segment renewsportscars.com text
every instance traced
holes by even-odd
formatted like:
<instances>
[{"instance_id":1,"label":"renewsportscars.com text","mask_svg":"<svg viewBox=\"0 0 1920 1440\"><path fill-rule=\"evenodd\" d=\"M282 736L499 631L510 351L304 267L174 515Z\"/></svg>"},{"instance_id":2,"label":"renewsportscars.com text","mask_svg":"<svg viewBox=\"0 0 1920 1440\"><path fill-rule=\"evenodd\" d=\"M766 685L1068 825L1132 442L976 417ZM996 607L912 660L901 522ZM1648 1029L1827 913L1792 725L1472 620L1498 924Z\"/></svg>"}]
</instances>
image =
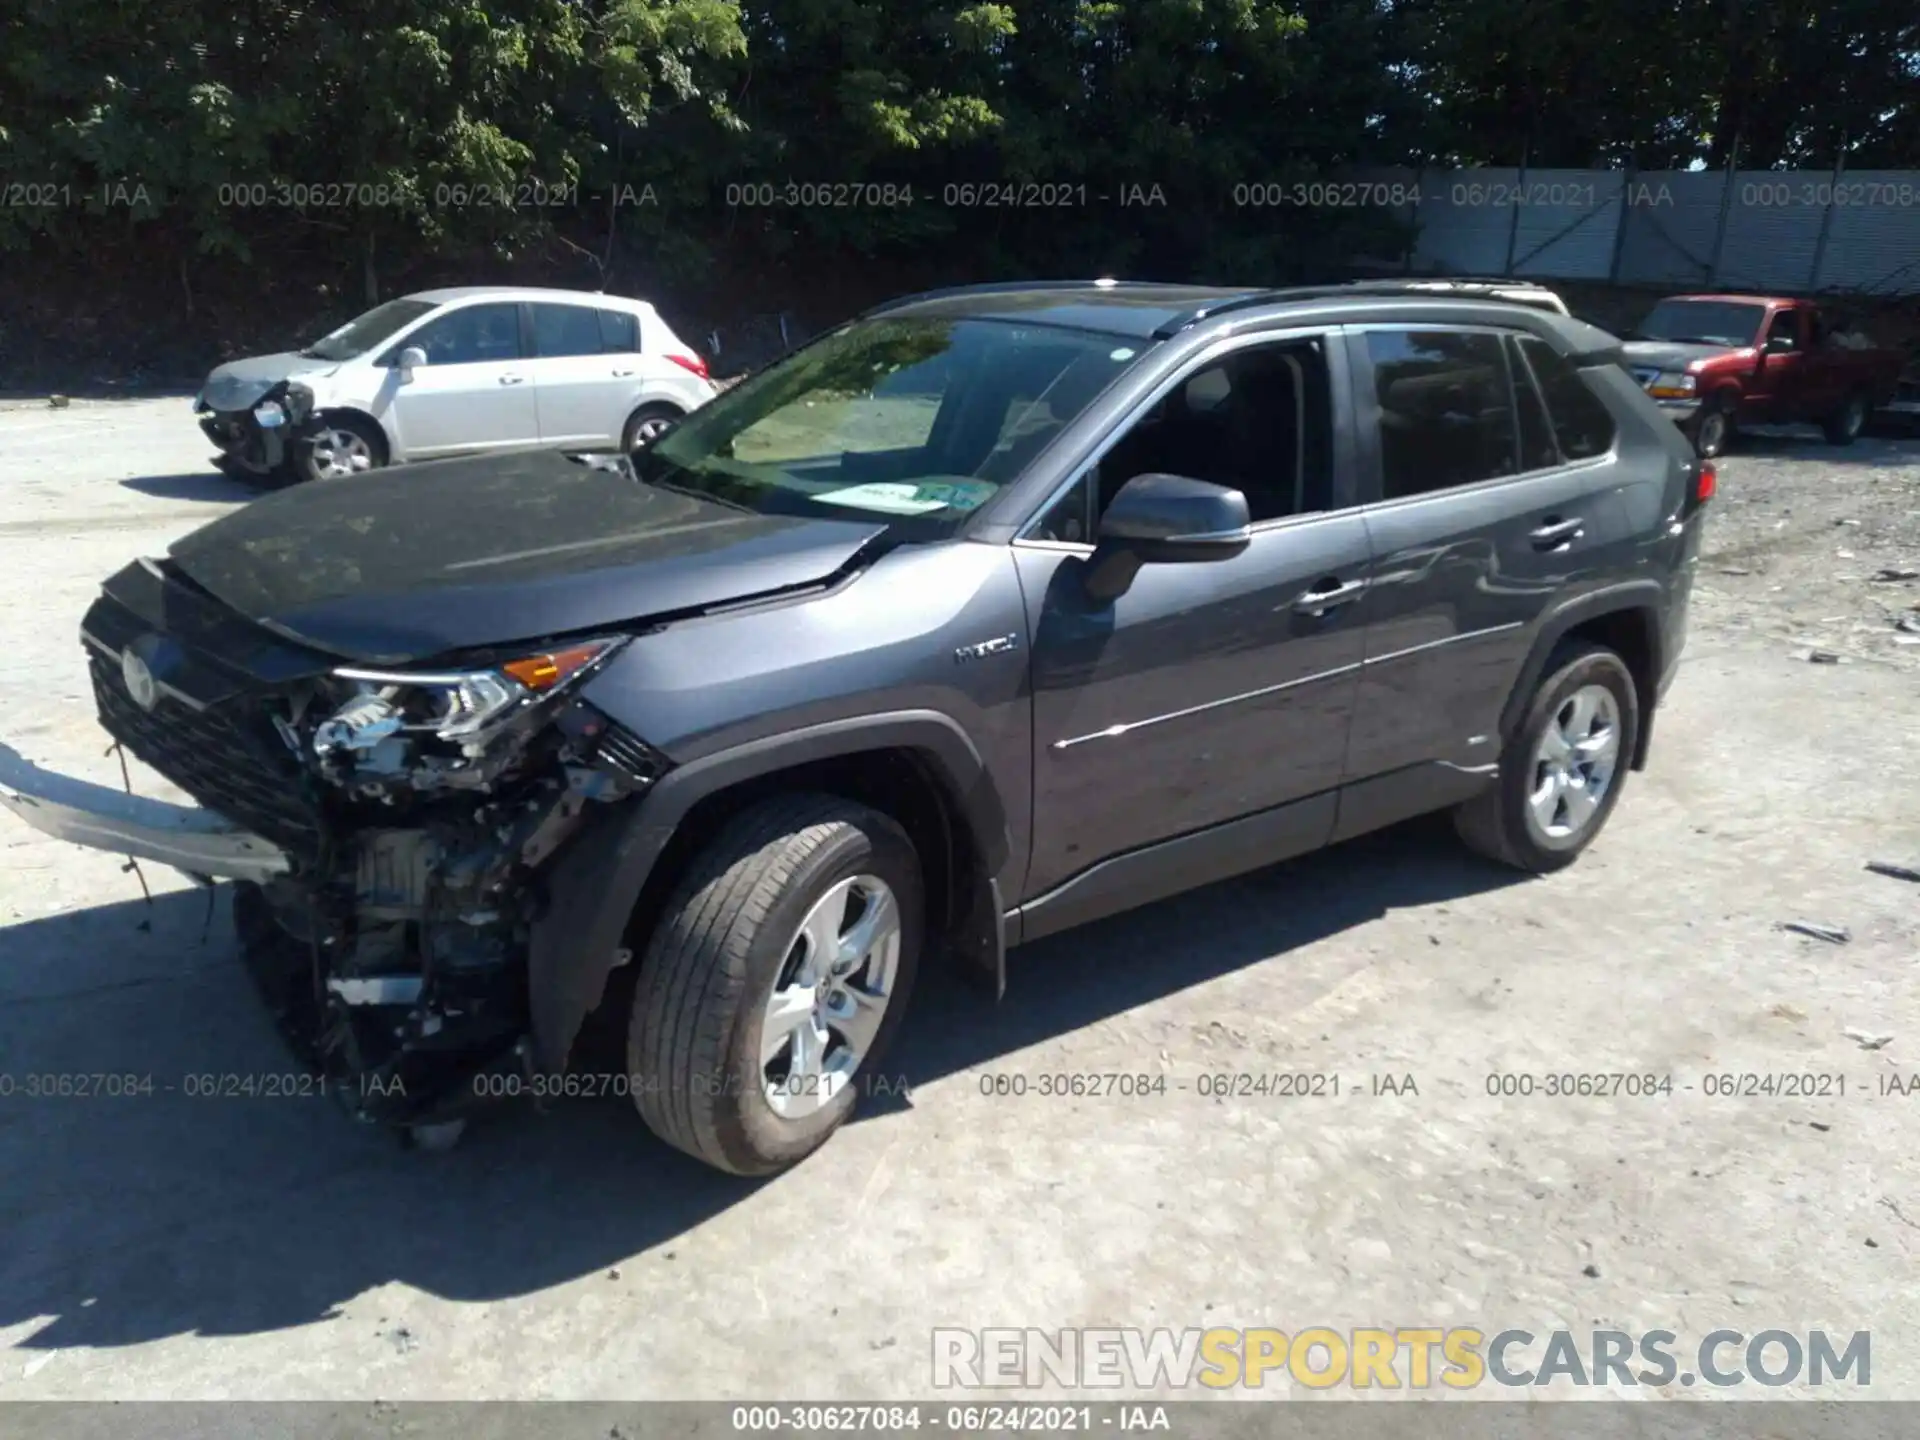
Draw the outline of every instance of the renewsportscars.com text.
<instances>
[{"instance_id":1,"label":"renewsportscars.com text","mask_svg":"<svg viewBox=\"0 0 1920 1440\"><path fill-rule=\"evenodd\" d=\"M1669 1330L1496 1331L1456 1326L1281 1330L1274 1328L1123 1328L1052 1331L1029 1329L934 1329L932 1380L936 1389L1202 1387L1215 1390L1266 1387L1471 1390L1483 1386L1600 1388L1870 1385L1871 1332L1715 1330L1692 1342Z\"/></svg>"}]
</instances>

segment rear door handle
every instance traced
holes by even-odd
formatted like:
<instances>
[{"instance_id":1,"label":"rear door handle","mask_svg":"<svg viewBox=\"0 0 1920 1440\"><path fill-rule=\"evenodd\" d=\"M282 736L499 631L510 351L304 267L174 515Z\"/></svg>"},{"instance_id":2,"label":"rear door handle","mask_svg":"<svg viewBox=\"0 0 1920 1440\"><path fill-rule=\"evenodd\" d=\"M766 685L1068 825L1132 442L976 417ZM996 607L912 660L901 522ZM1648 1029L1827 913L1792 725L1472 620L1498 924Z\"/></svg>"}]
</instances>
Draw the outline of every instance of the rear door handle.
<instances>
[{"instance_id":1,"label":"rear door handle","mask_svg":"<svg viewBox=\"0 0 1920 1440\"><path fill-rule=\"evenodd\" d=\"M1584 528L1584 521L1578 517L1564 520L1551 519L1530 532L1530 539L1536 549L1547 550L1558 548L1580 538Z\"/></svg>"},{"instance_id":2,"label":"rear door handle","mask_svg":"<svg viewBox=\"0 0 1920 1440\"><path fill-rule=\"evenodd\" d=\"M499 377L499 383L502 385L515 385L523 383L524 377L517 375L508 375Z\"/></svg>"},{"instance_id":3,"label":"rear door handle","mask_svg":"<svg viewBox=\"0 0 1920 1440\"><path fill-rule=\"evenodd\" d=\"M1293 609L1300 614L1317 617L1323 615L1330 609L1346 604L1359 597L1367 587L1367 580L1340 581L1330 578L1303 593L1293 602Z\"/></svg>"},{"instance_id":4,"label":"rear door handle","mask_svg":"<svg viewBox=\"0 0 1920 1440\"><path fill-rule=\"evenodd\" d=\"M613 370L612 373L615 377L622 378L629 377L637 373L633 368L619 368Z\"/></svg>"}]
</instances>

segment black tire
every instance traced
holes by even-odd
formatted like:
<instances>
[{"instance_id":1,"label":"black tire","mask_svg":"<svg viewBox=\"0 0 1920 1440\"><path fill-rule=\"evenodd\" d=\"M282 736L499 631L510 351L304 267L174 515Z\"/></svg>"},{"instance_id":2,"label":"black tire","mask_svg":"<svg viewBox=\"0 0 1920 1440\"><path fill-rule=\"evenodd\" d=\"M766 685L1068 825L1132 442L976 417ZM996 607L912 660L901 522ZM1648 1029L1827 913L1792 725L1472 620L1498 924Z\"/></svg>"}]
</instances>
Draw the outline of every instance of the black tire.
<instances>
[{"instance_id":1,"label":"black tire","mask_svg":"<svg viewBox=\"0 0 1920 1440\"><path fill-rule=\"evenodd\" d=\"M1575 641L1556 650L1516 732L1502 748L1498 783L1454 810L1455 829L1470 848L1491 859L1536 874L1550 873L1571 864L1603 829L1624 787L1640 729L1640 703L1632 674L1617 652L1598 644ZM1576 833L1559 839L1546 833L1534 816L1529 801L1538 778L1534 761L1538 745L1564 704L1580 689L1596 683L1612 693L1619 717L1615 764L1599 805Z\"/></svg>"},{"instance_id":2,"label":"black tire","mask_svg":"<svg viewBox=\"0 0 1920 1440\"><path fill-rule=\"evenodd\" d=\"M909 837L892 819L870 808L828 795L796 794L764 800L731 820L696 859L667 906L647 945L635 988L627 1037L627 1064L637 1108L650 1129L669 1144L722 1171L743 1176L767 1175L790 1167L820 1147L851 1114L861 1087L896 1032L910 997L923 931L924 900L919 860ZM763 1007L787 964L803 919L833 884L861 873L876 876L892 889L902 920L899 961L884 1019L852 1082L811 1115L789 1120L775 1114L765 1092L760 1051Z\"/></svg>"},{"instance_id":3,"label":"black tire","mask_svg":"<svg viewBox=\"0 0 1920 1440\"><path fill-rule=\"evenodd\" d=\"M1716 458L1724 454L1734 441L1737 429L1734 406L1723 397L1713 396L1704 401L1699 411L1688 424L1686 433L1697 454L1703 458Z\"/></svg>"},{"instance_id":4,"label":"black tire","mask_svg":"<svg viewBox=\"0 0 1920 1440\"><path fill-rule=\"evenodd\" d=\"M377 424L351 415L321 416L315 421L313 430L292 447L291 467L294 478L302 482L322 482L336 476L326 462L331 456L348 453L341 446L357 441L366 457L365 470L383 468L389 461L386 437Z\"/></svg>"},{"instance_id":5,"label":"black tire","mask_svg":"<svg viewBox=\"0 0 1920 1440\"><path fill-rule=\"evenodd\" d=\"M672 422L682 418L683 412L673 405L661 403L642 405L628 418L622 433L622 452L630 455L640 447L640 432L642 427L662 421Z\"/></svg>"},{"instance_id":6,"label":"black tire","mask_svg":"<svg viewBox=\"0 0 1920 1440\"><path fill-rule=\"evenodd\" d=\"M1847 446L1857 440L1864 431L1871 412L1870 398L1864 393L1856 391L1850 394L1840 408L1822 422L1822 429L1827 442L1836 446Z\"/></svg>"}]
</instances>

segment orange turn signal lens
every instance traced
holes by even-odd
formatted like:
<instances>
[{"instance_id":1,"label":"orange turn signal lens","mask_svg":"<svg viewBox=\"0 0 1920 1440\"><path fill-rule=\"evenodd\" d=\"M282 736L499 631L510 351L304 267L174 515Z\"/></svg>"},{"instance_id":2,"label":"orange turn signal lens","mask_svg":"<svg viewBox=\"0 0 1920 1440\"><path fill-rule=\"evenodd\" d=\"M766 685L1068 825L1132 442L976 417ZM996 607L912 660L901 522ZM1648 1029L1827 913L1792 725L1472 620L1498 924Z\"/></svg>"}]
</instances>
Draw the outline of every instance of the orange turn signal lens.
<instances>
[{"instance_id":1,"label":"orange turn signal lens","mask_svg":"<svg viewBox=\"0 0 1920 1440\"><path fill-rule=\"evenodd\" d=\"M500 670L533 692L544 692L563 682L604 653L607 649L605 642L594 642L521 658L499 666Z\"/></svg>"}]
</instances>

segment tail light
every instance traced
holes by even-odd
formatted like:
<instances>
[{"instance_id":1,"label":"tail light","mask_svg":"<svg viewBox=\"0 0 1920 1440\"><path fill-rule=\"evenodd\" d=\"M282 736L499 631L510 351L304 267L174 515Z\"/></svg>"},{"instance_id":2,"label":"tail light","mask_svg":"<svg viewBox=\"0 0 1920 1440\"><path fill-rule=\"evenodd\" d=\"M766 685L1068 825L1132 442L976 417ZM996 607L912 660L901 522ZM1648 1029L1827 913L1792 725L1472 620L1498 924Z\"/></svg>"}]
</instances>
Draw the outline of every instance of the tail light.
<instances>
[{"instance_id":1,"label":"tail light","mask_svg":"<svg viewBox=\"0 0 1920 1440\"><path fill-rule=\"evenodd\" d=\"M687 353L668 353L666 358L704 380L710 378L708 363L697 354Z\"/></svg>"},{"instance_id":2,"label":"tail light","mask_svg":"<svg viewBox=\"0 0 1920 1440\"><path fill-rule=\"evenodd\" d=\"M1687 494L1682 510L1683 518L1698 512L1717 492L1717 471L1712 460L1700 459L1694 464Z\"/></svg>"}]
</instances>

